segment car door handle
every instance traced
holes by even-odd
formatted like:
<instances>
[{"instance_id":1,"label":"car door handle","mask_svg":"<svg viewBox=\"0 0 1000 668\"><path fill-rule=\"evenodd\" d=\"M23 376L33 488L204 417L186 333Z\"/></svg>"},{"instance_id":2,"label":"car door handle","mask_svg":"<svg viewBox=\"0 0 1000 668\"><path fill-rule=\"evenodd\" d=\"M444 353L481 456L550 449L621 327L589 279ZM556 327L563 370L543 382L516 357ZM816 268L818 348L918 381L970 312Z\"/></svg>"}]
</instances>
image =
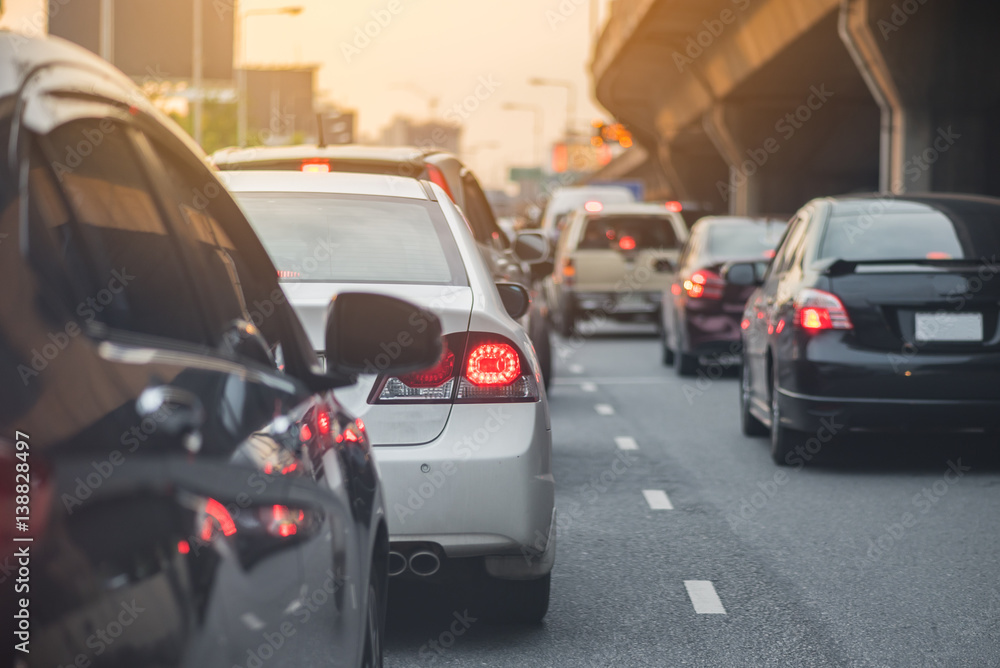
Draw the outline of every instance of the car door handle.
<instances>
[{"instance_id":1,"label":"car door handle","mask_svg":"<svg viewBox=\"0 0 1000 668\"><path fill-rule=\"evenodd\" d=\"M205 410L199 397L186 389L165 385L146 388L136 400L136 412L142 418L155 418L161 429L171 436L181 437L185 448L194 453L199 452L201 445L200 429L206 419Z\"/></svg>"}]
</instances>

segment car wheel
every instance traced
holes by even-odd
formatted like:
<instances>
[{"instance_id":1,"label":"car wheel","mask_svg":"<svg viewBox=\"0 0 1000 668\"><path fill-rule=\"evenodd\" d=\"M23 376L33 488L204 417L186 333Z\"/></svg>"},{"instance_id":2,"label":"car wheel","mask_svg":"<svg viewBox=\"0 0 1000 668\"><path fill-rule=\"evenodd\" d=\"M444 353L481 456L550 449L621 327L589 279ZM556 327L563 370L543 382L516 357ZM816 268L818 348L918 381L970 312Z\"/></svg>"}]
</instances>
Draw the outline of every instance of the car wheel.
<instances>
[{"instance_id":1,"label":"car wheel","mask_svg":"<svg viewBox=\"0 0 1000 668\"><path fill-rule=\"evenodd\" d=\"M662 355L662 364L665 366L670 366L674 364L675 355L673 351L668 347L665 329L661 323L660 328L660 336Z\"/></svg>"},{"instance_id":2,"label":"car wheel","mask_svg":"<svg viewBox=\"0 0 1000 668\"><path fill-rule=\"evenodd\" d=\"M378 588L375 578L373 571L369 585L368 598L368 606L362 668L383 668L383 657L382 638L384 626L384 617L382 613Z\"/></svg>"},{"instance_id":3,"label":"car wheel","mask_svg":"<svg viewBox=\"0 0 1000 668\"><path fill-rule=\"evenodd\" d=\"M522 624L535 624L541 622L547 613L550 597L551 573L539 579L522 581L501 580L484 575L480 594L489 619L499 623Z\"/></svg>"},{"instance_id":4,"label":"car wheel","mask_svg":"<svg viewBox=\"0 0 1000 668\"><path fill-rule=\"evenodd\" d=\"M676 369L679 376L684 377L691 377L695 375L699 367L699 362L698 357L681 352L676 352Z\"/></svg>"},{"instance_id":5,"label":"car wheel","mask_svg":"<svg viewBox=\"0 0 1000 668\"><path fill-rule=\"evenodd\" d=\"M575 309L571 306L567 306L560 312L560 321L559 332L564 338L568 338L572 336L574 332L576 321Z\"/></svg>"},{"instance_id":6,"label":"car wheel","mask_svg":"<svg viewBox=\"0 0 1000 668\"><path fill-rule=\"evenodd\" d=\"M766 436L769 432L768 428L750 412L751 398L751 393L750 380L745 357L740 370L740 382L741 386L740 397L740 420L742 433L746 436Z\"/></svg>"},{"instance_id":7,"label":"car wheel","mask_svg":"<svg viewBox=\"0 0 1000 668\"><path fill-rule=\"evenodd\" d=\"M782 426L780 404L776 388L772 383L771 394L771 426L770 430L771 444L771 456L774 462L780 466L789 466L788 457L804 440L801 432Z\"/></svg>"}]
</instances>

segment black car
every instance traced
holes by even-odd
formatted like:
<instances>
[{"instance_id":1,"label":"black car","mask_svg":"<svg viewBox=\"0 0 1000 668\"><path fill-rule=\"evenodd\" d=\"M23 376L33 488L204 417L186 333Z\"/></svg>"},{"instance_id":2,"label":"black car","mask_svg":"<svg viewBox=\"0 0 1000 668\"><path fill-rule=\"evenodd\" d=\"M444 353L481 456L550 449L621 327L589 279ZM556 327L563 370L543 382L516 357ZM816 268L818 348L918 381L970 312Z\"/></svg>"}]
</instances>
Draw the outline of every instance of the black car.
<instances>
[{"instance_id":1,"label":"black car","mask_svg":"<svg viewBox=\"0 0 1000 668\"><path fill-rule=\"evenodd\" d=\"M433 148L362 146L356 145L324 146L297 145L268 147L226 148L212 154L211 161L219 170L292 170L310 172L341 172L392 175L428 180L442 187L464 214L482 255L496 282L516 282L529 288L552 272L553 266L545 237L538 231L521 232L516 240L510 240L497 222L492 207L474 174L455 155ZM552 374L551 346L548 308L544 300L535 298L530 311L521 320L536 350L546 388L550 385ZM518 239L544 251L545 260L533 263L523 262L514 251Z\"/></svg>"},{"instance_id":2,"label":"black car","mask_svg":"<svg viewBox=\"0 0 1000 668\"><path fill-rule=\"evenodd\" d=\"M731 262L752 261L767 265L786 227L786 222L773 219L729 216L710 216L698 220L692 227L690 236L682 251L673 276L669 292L663 294L661 338L663 365L674 364L680 376L696 375L702 357L712 357L726 364L739 357L741 348L740 323L746 301L752 291L752 286L734 285L724 280L725 269Z\"/></svg>"},{"instance_id":3,"label":"black car","mask_svg":"<svg viewBox=\"0 0 1000 668\"><path fill-rule=\"evenodd\" d=\"M10 654L33 666L381 665L387 578L388 541L382 492L364 425L340 408L329 391L349 384L382 343L406 331L414 340L391 364L412 370L432 364L441 354L440 324L432 314L397 300L370 295L341 294L330 308L327 336L328 371L324 372L278 281L276 270L243 215L188 139L148 103L126 77L86 51L68 44L0 33L0 280L0 470L2 614Z\"/></svg>"},{"instance_id":4,"label":"black car","mask_svg":"<svg viewBox=\"0 0 1000 668\"><path fill-rule=\"evenodd\" d=\"M929 431L996 432L1000 423L1000 280L995 280L1000 268L1000 199L954 195L868 196L817 199L797 213L761 285L748 302L742 323L744 347L741 400L742 426L747 435L771 433L771 455L779 465L801 465L835 438L852 431L917 432ZM753 264L731 265L729 282L749 284L757 282Z\"/></svg>"}]
</instances>

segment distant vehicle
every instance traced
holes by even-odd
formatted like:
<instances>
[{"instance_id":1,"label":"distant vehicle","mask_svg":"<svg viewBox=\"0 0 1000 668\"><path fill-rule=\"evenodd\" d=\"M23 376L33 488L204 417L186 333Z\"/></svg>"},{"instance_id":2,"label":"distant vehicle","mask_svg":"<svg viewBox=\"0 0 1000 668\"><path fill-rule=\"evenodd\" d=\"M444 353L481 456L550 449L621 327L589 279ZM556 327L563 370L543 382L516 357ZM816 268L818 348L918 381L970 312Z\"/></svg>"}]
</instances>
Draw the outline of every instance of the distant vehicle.
<instances>
[{"instance_id":1,"label":"distant vehicle","mask_svg":"<svg viewBox=\"0 0 1000 668\"><path fill-rule=\"evenodd\" d=\"M635 203L635 196L631 190L623 186L593 186L574 186L558 188L554 190L542 214L540 229L549 237L554 245L558 242L560 233L565 226L569 214L575 210L584 207L589 203L592 210L605 205Z\"/></svg>"},{"instance_id":2,"label":"distant vehicle","mask_svg":"<svg viewBox=\"0 0 1000 668\"><path fill-rule=\"evenodd\" d=\"M692 376L698 371L701 357L715 357L725 363L734 363L738 358L741 348L740 324L745 303L753 289L747 286L730 284L723 278L727 264L736 261L752 261L766 267L787 226L785 221L769 219L722 216L704 217L696 222L672 277L669 288L662 296L662 360L664 365L674 364L680 376Z\"/></svg>"},{"instance_id":3,"label":"distant vehicle","mask_svg":"<svg viewBox=\"0 0 1000 668\"><path fill-rule=\"evenodd\" d=\"M516 321L529 309L529 295L523 285L494 281L461 214L440 186L407 178L352 174L305 174L289 172L228 172L222 178L235 193L274 260L291 303L302 318L312 343L320 350L327 304L344 292L362 291L406 299L438 314L444 326L445 353L435 366L401 375L381 368L408 344L403 337L384 346L383 353L369 359L355 386L337 391L336 398L365 421L383 477L391 546L389 569L390 575L442 582L477 592L498 619L537 622L547 613L550 573L555 555L554 504L549 413L538 362L525 331ZM548 249L514 244L525 260L534 261Z\"/></svg>"},{"instance_id":4,"label":"distant vehicle","mask_svg":"<svg viewBox=\"0 0 1000 668\"><path fill-rule=\"evenodd\" d=\"M383 494L365 427L328 392L351 384L356 362L381 352L379 343L407 332L412 344L388 361L387 372L403 375L433 363L441 354L440 322L429 312L387 296L343 293L331 309L319 345L311 345L278 280L277 271L251 227L187 135L149 103L127 77L90 52L67 43L0 32L0 134L13 149L0 164L0 264L5 290L0 310L0 507L7 519L0 528L0 563L16 569L15 549L29 551L30 581L14 595L14 575L8 575L0 610L8 623L24 609L30 617L30 656L19 663L38 666L233 666L268 652L266 665L298 668L324 656L354 668L381 666L389 545ZM315 348L329 355L323 372ZM24 517L24 527L15 533L14 514ZM408 326L412 318L425 324L422 333Z\"/></svg>"},{"instance_id":5,"label":"distant vehicle","mask_svg":"<svg viewBox=\"0 0 1000 668\"><path fill-rule=\"evenodd\" d=\"M391 175L431 181L441 187L462 211L489 269L497 281L513 281L529 287L537 280L551 272L550 257L531 264L520 261L513 253L514 240L499 226L485 193L474 175L456 156L440 150L409 147L345 146L294 146L241 148L227 148L212 154L211 161L221 170L291 170L313 173L340 172ZM552 377L551 345L546 305L543 300L535 300L531 311L520 320L529 333L542 367L547 389Z\"/></svg>"},{"instance_id":6,"label":"distant vehicle","mask_svg":"<svg viewBox=\"0 0 1000 668\"><path fill-rule=\"evenodd\" d=\"M771 434L771 454L778 465L801 465L803 444L813 453L809 438L823 445L852 431L983 432L995 434L1000 427L1000 281L983 279L1000 273L1000 199L955 195L871 196L814 199L798 212L764 278L757 278L753 264L734 264L728 268L729 282L760 286L748 301L743 318L744 355L740 399L744 434Z\"/></svg>"},{"instance_id":7,"label":"distant vehicle","mask_svg":"<svg viewBox=\"0 0 1000 668\"><path fill-rule=\"evenodd\" d=\"M680 214L669 211L662 205L634 203L583 207L571 212L555 253L555 271L543 284L552 316L562 336L571 336L578 320L596 312L615 319L647 319L658 324L663 291L669 287L670 272L688 235L688 231Z\"/></svg>"}]
</instances>

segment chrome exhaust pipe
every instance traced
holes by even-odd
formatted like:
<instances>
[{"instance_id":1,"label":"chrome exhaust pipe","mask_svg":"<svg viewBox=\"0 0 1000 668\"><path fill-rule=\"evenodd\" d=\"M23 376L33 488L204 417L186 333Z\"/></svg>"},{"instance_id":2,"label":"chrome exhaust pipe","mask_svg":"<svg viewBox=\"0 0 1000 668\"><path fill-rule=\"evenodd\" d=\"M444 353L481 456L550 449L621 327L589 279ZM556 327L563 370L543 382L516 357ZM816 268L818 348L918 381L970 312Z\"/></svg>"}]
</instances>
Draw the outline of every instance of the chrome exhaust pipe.
<instances>
[{"instance_id":1,"label":"chrome exhaust pipe","mask_svg":"<svg viewBox=\"0 0 1000 668\"><path fill-rule=\"evenodd\" d=\"M387 568L389 577L394 577L400 575L406 571L407 567L407 559L402 553L394 551L390 551L388 557L388 564Z\"/></svg>"},{"instance_id":2,"label":"chrome exhaust pipe","mask_svg":"<svg viewBox=\"0 0 1000 668\"><path fill-rule=\"evenodd\" d=\"M419 576L425 577L433 575L439 570L441 565L439 557L433 552L425 550L421 550L413 553L409 559L409 569L415 574Z\"/></svg>"}]
</instances>

